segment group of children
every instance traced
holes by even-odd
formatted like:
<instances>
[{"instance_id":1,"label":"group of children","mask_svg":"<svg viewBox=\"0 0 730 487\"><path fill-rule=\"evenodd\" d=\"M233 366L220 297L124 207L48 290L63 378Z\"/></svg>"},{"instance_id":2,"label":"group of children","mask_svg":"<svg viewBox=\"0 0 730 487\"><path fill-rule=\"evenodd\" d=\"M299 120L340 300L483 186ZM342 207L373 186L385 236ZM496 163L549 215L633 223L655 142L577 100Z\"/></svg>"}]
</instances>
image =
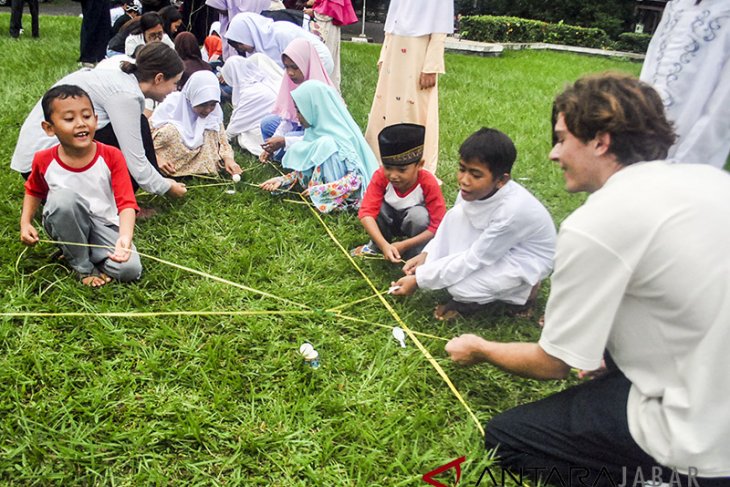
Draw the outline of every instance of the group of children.
<instances>
[{"instance_id":1,"label":"group of children","mask_svg":"<svg viewBox=\"0 0 730 487\"><path fill-rule=\"evenodd\" d=\"M539 282L551 272L556 233L550 214L533 195L509 177L517 154L511 139L497 130L484 128L471 135L461 146L458 173L460 192L454 207L448 211L437 178L423 168L424 127L412 124L398 124L384 128L378 136L382 163L380 168L347 111L334 119L330 111L339 99L335 89L313 80L292 92L306 136L285 156L302 165L291 180L278 181L278 185L310 181L318 177L305 162L329 157L343 146L353 155L334 167L352 186L345 189L355 191L360 220L371 241L353 250L354 255L379 254L392 263L404 262L404 277L393 283L393 295L409 295L417 289L447 289L452 300L436 307L435 318L444 319L470 314L496 302L521 306L533 299ZM143 267L132 243L137 205L124 158L120 150L94 140L97 118L89 95L76 85L58 85L47 92L42 99L44 132L58 139L59 145L36 153L26 187L20 226L22 242L31 246L40 240L32 218L43 203L43 227L61 248L63 255L83 284L96 287L115 279L126 283L140 278ZM341 133L335 138L317 133L325 125L337 126ZM349 167L354 160L366 160L364 165ZM338 190L327 185L325 192Z\"/></svg>"}]
</instances>

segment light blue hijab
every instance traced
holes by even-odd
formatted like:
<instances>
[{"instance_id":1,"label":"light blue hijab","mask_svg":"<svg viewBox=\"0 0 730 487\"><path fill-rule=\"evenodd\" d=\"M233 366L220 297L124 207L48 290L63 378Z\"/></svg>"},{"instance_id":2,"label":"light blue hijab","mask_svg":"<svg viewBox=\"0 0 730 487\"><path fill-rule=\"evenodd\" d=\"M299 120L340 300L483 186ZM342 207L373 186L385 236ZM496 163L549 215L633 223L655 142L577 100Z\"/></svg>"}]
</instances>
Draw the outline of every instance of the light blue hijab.
<instances>
[{"instance_id":1,"label":"light blue hijab","mask_svg":"<svg viewBox=\"0 0 730 487\"><path fill-rule=\"evenodd\" d=\"M293 145L287 150L282 162L283 167L305 173L327 162L333 155L338 154L338 159L346 164L348 172L356 172L362 176L362 193L369 183L372 175L379 167L378 161L364 138L360 129L351 116L337 91L319 80L307 80L290 93L299 111L311 127L305 128L303 140Z\"/></svg>"}]
</instances>

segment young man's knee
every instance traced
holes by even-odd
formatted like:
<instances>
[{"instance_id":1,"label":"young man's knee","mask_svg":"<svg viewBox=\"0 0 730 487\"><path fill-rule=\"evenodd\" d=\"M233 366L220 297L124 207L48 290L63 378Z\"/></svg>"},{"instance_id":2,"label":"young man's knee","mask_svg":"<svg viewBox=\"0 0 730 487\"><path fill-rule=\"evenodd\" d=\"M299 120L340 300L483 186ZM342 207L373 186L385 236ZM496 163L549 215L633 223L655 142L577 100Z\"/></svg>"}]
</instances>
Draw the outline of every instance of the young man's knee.
<instances>
[{"instance_id":1,"label":"young man's knee","mask_svg":"<svg viewBox=\"0 0 730 487\"><path fill-rule=\"evenodd\" d=\"M509 411L496 416L485 425L485 433L484 442L486 450L496 451L496 457L500 459L501 463L506 466L511 465L515 456L524 453L519 451L514 441L514 436L512 433L514 425L510 418Z\"/></svg>"},{"instance_id":2,"label":"young man's knee","mask_svg":"<svg viewBox=\"0 0 730 487\"><path fill-rule=\"evenodd\" d=\"M49 214L70 214L75 213L80 202L78 194L73 191L66 189L57 189L50 193L44 205L44 213Z\"/></svg>"}]
</instances>

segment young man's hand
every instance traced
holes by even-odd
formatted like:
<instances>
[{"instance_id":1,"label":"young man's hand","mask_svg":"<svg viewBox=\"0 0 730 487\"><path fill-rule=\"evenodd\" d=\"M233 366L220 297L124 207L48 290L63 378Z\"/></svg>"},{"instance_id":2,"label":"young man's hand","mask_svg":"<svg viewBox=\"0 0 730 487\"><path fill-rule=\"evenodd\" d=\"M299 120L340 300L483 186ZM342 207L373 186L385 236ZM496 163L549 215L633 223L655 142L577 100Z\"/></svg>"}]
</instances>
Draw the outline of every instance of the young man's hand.
<instances>
[{"instance_id":1,"label":"young man's hand","mask_svg":"<svg viewBox=\"0 0 730 487\"><path fill-rule=\"evenodd\" d=\"M401 296L405 296L413 294L418 288L418 285L415 276L405 276L397 281L391 283L391 287L399 287L393 290L392 295Z\"/></svg>"},{"instance_id":2,"label":"young man's hand","mask_svg":"<svg viewBox=\"0 0 730 487\"><path fill-rule=\"evenodd\" d=\"M414 275L416 268L425 263L426 258L428 253L423 252L408 260L403 267L403 272L407 275Z\"/></svg>"},{"instance_id":3,"label":"young man's hand","mask_svg":"<svg viewBox=\"0 0 730 487\"><path fill-rule=\"evenodd\" d=\"M20 231L20 237L21 241L24 245L31 246L35 245L39 240L39 235L36 229L30 224L22 224Z\"/></svg>"},{"instance_id":4,"label":"young man's hand","mask_svg":"<svg viewBox=\"0 0 730 487\"><path fill-rule=\"evenodd\" d=\"M472 334L465 334L452 339L446 344L445 349L453 361L463 365L469 365L481 362L483 361L480 351L486 341L480 337Z\"/></svg>"},{"instance_id":5,"label":"young man's hand","mask_svg":"<svg viewBox=\"0 0 730 487\"><path fill-rule=\"evenodd\" d=\"M109 252L108 257L113 261L122 263L128 261L130 257L132 248L131 239L129 236L120 236L117 240L115 246L114 252Z\"/></svg>"}]
</instances>

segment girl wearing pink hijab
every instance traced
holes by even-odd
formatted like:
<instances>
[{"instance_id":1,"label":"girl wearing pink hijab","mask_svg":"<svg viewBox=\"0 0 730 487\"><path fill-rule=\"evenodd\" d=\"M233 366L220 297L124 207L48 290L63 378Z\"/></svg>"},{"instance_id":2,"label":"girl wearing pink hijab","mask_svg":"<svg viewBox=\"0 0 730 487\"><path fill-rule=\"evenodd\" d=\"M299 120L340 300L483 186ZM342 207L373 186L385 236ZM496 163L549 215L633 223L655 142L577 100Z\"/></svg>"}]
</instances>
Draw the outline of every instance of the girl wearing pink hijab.
<instances>
[{"instance_id":1,"label":"girl wearing pink hijab","mask_svg":"<svg viewBox=\"0 0 730 487\"><path fill-rule=\"evenodd\" d=\"M340 87L340 52L341 26L356 23L358 20L352 5L351 0L310 0L306 3L310 8L304 10L313 20L310 24L310 28L311 32L320 36L327 47L331 52L334 63L334 68L332 74L332 78L336 86Z\"/></svg>"},{"instance_id":2,"label":"girl wearing pink hijab","mask_svg":"<svg viewBox=\"0 0 730 487\"><path fill-rule=\"evenodd\" d=\"M273 114L266 117L261 121L261 129L264 142L262 146L264 151L260 156L260 160L265 161L272 157L279 162L283 157L285 150L295 143L301 140L304 131L298 121L297 111L290 93L303 82L309 80L318 80L336 89L335 85L329 76L314 46L307 39L299 38L293 40L282 53L281 58L285 68L285 75L282 80L277 99L273 110Z\"/></svg>"}]
</instances>

